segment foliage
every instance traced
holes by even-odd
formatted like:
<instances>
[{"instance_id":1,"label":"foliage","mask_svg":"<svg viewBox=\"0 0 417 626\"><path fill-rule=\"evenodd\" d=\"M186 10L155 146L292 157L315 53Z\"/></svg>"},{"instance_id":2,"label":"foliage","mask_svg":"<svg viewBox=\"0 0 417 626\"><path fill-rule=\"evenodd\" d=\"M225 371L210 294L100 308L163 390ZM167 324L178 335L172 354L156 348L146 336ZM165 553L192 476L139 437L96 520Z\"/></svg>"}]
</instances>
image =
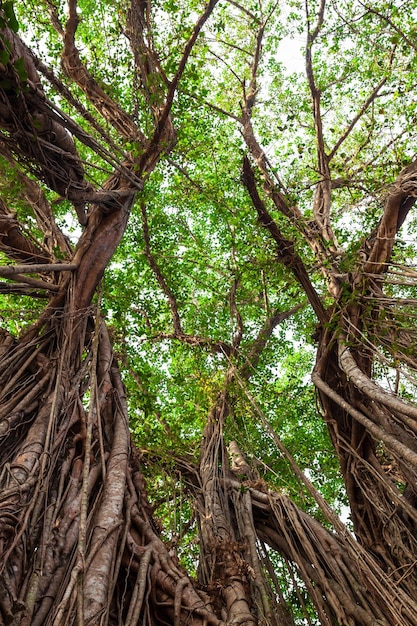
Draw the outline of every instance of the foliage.
<instances>
[{"instance_id":1,"label":"foliage","mask_svg":"<svg viewBox=\"0 0 417 626\"><path fill-rule=\"evenodd\" d=\"M415 624L417 463L415 438L416 232L416 1L292 0L281 2L170 0L143 1L17 0L0 5L0 277L0 381L0 436L4 438L1 474L5 513L0 518L4 550L0 581L8 590L0 610L6 624L16 615L22 624L79 624L281 624ZM11 276L8 265L27 265ZM128 416L131 435L120 434ZM17 534L11 534L10 515L16 520ZM31 441L39 429L45 438ZM120 457L127 460L117 475Z\"/></svg>"}]
</instances>

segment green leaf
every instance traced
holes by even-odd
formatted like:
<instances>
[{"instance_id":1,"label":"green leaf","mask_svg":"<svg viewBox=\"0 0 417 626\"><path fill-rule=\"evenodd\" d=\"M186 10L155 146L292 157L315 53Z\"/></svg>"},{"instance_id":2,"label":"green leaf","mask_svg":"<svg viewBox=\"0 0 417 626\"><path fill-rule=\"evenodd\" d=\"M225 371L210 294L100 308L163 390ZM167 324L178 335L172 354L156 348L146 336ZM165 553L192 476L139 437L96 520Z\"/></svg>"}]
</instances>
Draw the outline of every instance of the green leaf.
<instances>
[{"instance_id":1,"label":"green leaf","mask_svg":"<svg viewBox=\"0 0 417 626\"><path fill-rule=\"evenodd\" d=\"M8 26L13 32L17 33L19 29L19 24L14 11L14 3L12 0L8 0L2 4L1 8L2 8L7 21Z\"/></svg>"}]
</instances>

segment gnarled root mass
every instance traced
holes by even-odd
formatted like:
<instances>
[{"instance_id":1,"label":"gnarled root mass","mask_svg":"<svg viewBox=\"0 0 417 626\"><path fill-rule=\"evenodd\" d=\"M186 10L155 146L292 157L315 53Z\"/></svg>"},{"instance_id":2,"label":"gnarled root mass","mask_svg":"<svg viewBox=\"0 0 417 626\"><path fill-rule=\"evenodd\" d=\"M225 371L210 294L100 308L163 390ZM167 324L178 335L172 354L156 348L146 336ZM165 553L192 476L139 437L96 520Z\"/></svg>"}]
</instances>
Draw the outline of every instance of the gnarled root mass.
<instances>
[{"instance_id":1,"label":"gnarled root mass","mask_svg":"<svg viewBox=\"0 0 417 626\"><path fill-rule=\"evenodd\" d=\"M323 624L370 625L415 624L416 608L404 577L387 576L376 559L341 525L333 533L296 507L287 496L272 493L252 479L241 483L229 470L221 426L228 413L228 394L221 394L210 415L200 462L193 479L201 539L200 583L191 580L161 539L159 530L152 517L137 452L131 442L124 389L105 326L96 311L72 312L68 309L53 313L36 336L28 334L19 341L2 330L0 348L1 413L0 418L1 453L0 538L0 613L2 623L39 626L69 624L213 624L294 624L274 575L269 550L277 551L285 561L293 580L304 581ZM396 586L395 601L386 586Z\"/></svg>"},{"instance_id":2,"label":"gnarled root mass","mask_svg":"<svg viewBox=\"0 0 417 626\"><path fill-rule=\"evenodd\" d=\"M138 460L130 438L124 389L104 324L97 323L95 329L91 319L55 315L36 338L18 343L5 331L1 337L1 467L0 537L1 541L0 613L2 623L29 625L76 623L76 614L86 624L185 623L187 616L193 615L193 623L219 624L205 594L196 591L183 571L168 553L150 516ZM78 354L80 367L75 369Z\"/></svg>"}]
</instances>

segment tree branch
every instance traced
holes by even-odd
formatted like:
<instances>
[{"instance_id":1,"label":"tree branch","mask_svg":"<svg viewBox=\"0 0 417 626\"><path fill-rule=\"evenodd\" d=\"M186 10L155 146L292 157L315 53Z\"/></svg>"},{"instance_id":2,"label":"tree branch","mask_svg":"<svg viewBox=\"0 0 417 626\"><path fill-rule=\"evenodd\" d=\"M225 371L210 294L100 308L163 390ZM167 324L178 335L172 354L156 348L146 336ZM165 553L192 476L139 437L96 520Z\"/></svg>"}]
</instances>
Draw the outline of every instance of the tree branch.
<instances>
[{"instance_id":1,"label":"tree branch","mask_svg":"<svg viewBox=\"0 0 417 626\"><path fill-rule=\"evenodd\" d=\"M232 345L235 350L238 348L242 339L244 330L243 321L242 317L237 306L236 300L236 296L237 290L239 286L239 277L235 276L233 280L232 285L230 292L229 297L230 312L232 320L235 319L236 325L236 329L233 335L232 341Z\"/></svg>"},{"instance_id":2,"label":"tree branch","mask_svg":"<svg viewBox=\"0 0 417 626\"><path fill-rule=\"evenodd\" d=\"M64 129L62 125L45 112L45 95L41 87L40 78L30 51L15 33L4 28L0 46L9 57L8 62L1 67L1 79L11 84L11 88L3 92L0 120L1 126L6 132L2 133L1 146L5 145L9 154L17 155L21 162L50 188L73 203L81 225L86 223L83 195L93 189L85 179L82 163L71 135ZM23 60L27 79L23 80L16 70L15 65L19 59Z\"/></svg>"},{"instance_id":3,"label":"tree branch","mask_svg":"<svg viewBox=\"0 0 417 626\"><path fill-rule=\"evenodd\" d=\"M0 268L0 277L8 278L16 282L24 283L33 287L38 288L45 289L49 291L56 292L60 290L59 286L53 283L49 283L45 281L29 277L22 274L15 273L11 274L7 271L5 272L1 271L2 268Z\"/></svg>"},{"instance_id":4,"label":"tree branch","mask_svg":"<svg viewBox=\"0 0 417 626\"><path fill-rule=\"evenodd\" d=\"M257 337L254 341L243 366L239 370L239 374L242 379L247 380L255 369L257 365L262 352L276 327L284 321L296 313L306 305L301 303L286 311L277 311L266 319L262 327L259 332Z\"/></svg>"},{"instance_id":5,"label":"tree branch","mask_svg":"<svg viewBox=\"0 0 417 626\"><path fill-rule=\"evenodd\" d=\"M406 36L403 30L396 26L394 22L390 18L383 14L373 7L361 2L360 3L368 12L373 14L385 21L388 25L392 27L395 32L404 40L411 49L417 51L417 44L413 40Z\"/></svg>"},{"instance_id":6,"label":"tree branch","mask_svg":"<svg viewBox=\"0 0 417 626\"><path fill-rule=\"evenodd\" d=\"M199 18L187 43L175 74L169 86L165 100L165 103L161 111L155 130L146 150L139 161L139 172L147 171L157 158L162 151L167 148L163 140L166 134L168 137L168 147L173 139L172 130L170 130L169 118L174 99L175 94L189 57L200 32L204 24L210 16L219 0L210 0L207 4L204 12Z\"/></svg>"},{"instance_id":7,"label":"tree branch","mask_svg":"<svg viewBox=\"0 0 417 626\"><path fill-rule=\"evenodd\" d=\"M209 348L211 352L216 352L230 358L235 352L234 347L227 343L222 341L218 341L197 335L192 335L185 333L178 334L174 333L158 333L155 338L158 339L170 339L179 341L192 346L205 347Z\"/></svg>"},{"instance_id":8,"label":"tree branch","mask_svg":"<svg viewBox=\"0 0 417 626\"><path fill-rule=\"evenodd\" d=\"M331 191L331 180L329 164L329 158L326 152L324 139L323 126L321 111L321 94L316 85L313 68L313 60L312 51L313 45L322 27L324 19L325 0L321 0L320 7L315 28L312 33L310 29L310 24L308 16L308 0L306 0L306 9L308 21L308 27L306 51L306 72L311 94L313 107L312 106L316 135L316 142L318 165L318 169L321 179L317 185L313 203L313 214L320 233L324 241L327 242L327 250L337 254L339 249L330 221ZM329 241L331 245L330 250L328 246Z\"/></svg>"},{"instance_id":9,"label":"tree branch","mask_svg":"<svg viewBox=\"0 0 417 626\"><path fill-rule=\"evenodd\" d=\"M19 222L14 215L10 214L4 202L0 199L0 249L12 259L25 263L48 263L50 259L49 255L22 232Z\"/></svg>"},{"instance_id":10,"label":"tree branch","mask_svg":"<svg viewBox=\"0 0 417 626\"><path fill-rule=\"evenodd\" d=\"M78 24L77 7L77 0L69 0L68 5L68 16L62 36L64 46L62 53L62 65L68 77L75 81L85 94L91 103L103 117L107 121L120 133L120 135L130 141L137 141L142 147L145 143L144 136L130 117L100 86L82 62L77 48L75 44L75 36Z\"/></svg>"},{"instance_id":11,"label":"tree branch","mask_svg":"<svg viewBox=\"0 0 417 626\"><path fill-rule=\"evenodd\" d=\"M65 271L71 271L76 270L78 266L74 264L69 264L59 263L49 264L48 263L44 264L18 265L10 266L0 266L0 274L4 277L11 277L19 273L23 274L32 273L43 273Z\"/></svg>"},{"instance_id":12,"label":"tree branch","mask_svg":"<svg viewBox=\"0 0 417 626\"><path fill-rule=\"evenodd\" d=\"M340 367L357 388L367 397L374 401L382 404L394 412L402 413L417 420L417 407L405 402L400 398L387 392L362 372L356 363L346 343L347 337L338 339L338 354Z\"/></svg>"},{"instance_id":13,"label":"tree branch","mask_svg":"<svg viewBox=\"0 0 417 626\"><path fill-rule=\"evenodd\" d=\"M145 247L145 254L151 268L160 286L168 301L170 307L175 336L179 337L184 335L178 310L178 307L175 295L169 287L151 251L150 246L149 228L148 227L147 214L145 205L142 201L141 205L142 223Z\"/></svg>"},{"instance_id":14,"label":"tree branch","mask_svg":"<svg viewBox=\"0 0 417 626\"><path fill-rule=\"evenodd\" d=\"M356 409L347 401L330 387L320 376L317 372L313 372L312 377L312 381L315 385L321 391L364 427L376 441L383 441L391 451L397 455L399 459L403 459L409 462L413 468L417 468L417 453L402 443L394 436L385 431Z\"/></svg>"},{"instance_id":15,"label":"tree branch","mask_svg":"<svg viewBox=\"0 0 417 626\"><path fill-rule=\"evenodd\" d=\"M285 239L272 217L269 213L257 190L254 174L249 161L245 155L243 163L243 170L242 177L243 183L247 189L253 204L258 214L258 218L261 224L270 234L276 243L278 257L281 262L290 269L303 288L319 320L324 323L328 320L328 316L318 295L310 280L308 273L304 265L302 260L296 252L293 241Z\"/></svg>"},{"instance_id":16,"label":"tree branch","mask_svg":"<svg viewBox=\"0 0 417 626\"><path fill-rule=\"evenodd\" d=\"M362 269L364 273L380 274L387 269L390 258L397 233L417 199L417 161L415 161L402 170L387 197L383 215L376 230L372 232L365 242L364 249L371 248L367 260Z\"/></svg>"},{"instance_id":17,"label":"tree branch","mask_svg":"<svg viewBox=\"0 0 417 626\"><path fill-rule=\"evenodd\" d=\"M333 158L337 151L352 131L357 123L361 118L372 103L376 99L381 88L388 80L385 76L374 89L357 114L343 133L334 146L328 155L328 162Z\"/></svg>"}]
</instances>

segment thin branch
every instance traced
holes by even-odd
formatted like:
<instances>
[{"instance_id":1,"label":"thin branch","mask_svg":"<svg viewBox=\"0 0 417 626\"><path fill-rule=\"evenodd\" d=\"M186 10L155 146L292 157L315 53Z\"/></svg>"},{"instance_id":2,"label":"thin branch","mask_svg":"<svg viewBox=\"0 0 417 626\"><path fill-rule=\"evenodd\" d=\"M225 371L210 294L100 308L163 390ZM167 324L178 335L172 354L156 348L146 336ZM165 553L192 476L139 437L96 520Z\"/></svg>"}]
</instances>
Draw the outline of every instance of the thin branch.
<instances>
[{"instance_id":1,"label":"thin branch","mask_svg":"<svg viewBox=\"0 0 417 626\"><path fill-rule=\"evenodd\" d=\"M232 119L242 124L242 118L232 113L225 110L220 107L201 98L195 94L185 91L181 91L186 95L196 100L214 111Z\"/></svg>"},{"instance_id":2,"label":"thin branch","mask_svg":"<svg viewBox=\"0 0 417 626\"><path fill-rule=\"evenodd\" d=\"M237 8L248 16L248 17L256 22L259 22L259 19L250 11L239 3L234 0L228 0L228 2Z\"/></svg>"},{"instance_id":3,"label":"thin branch","mask_svg":"<svg viewBox=\"0 0 417 626\"><path fill-rule=\"evenodd\" d=\"M171 333L159 333L151 339L170 339L179 341L192 346L207 347L210 351L225 355L225 356L230 357L236 352L232 345L222 341L215 340L197 335L192 335L184 333L179 334Z\"/></svg>"},{"instance_id":4,"label":"thin branch","mask_svg":"<svg viewBox=\"0 0 417 626\"><path fill-rule=\"evenodd\" d=\"M245 49L240 46L231 43L221 39L207 37L205 40L206 41L210 43L222 44L225 46L243 53L245 55L251 57L252 53L249 51Z\"/></svg>"},{"instance_id":5,"label":"thin branch","mask_svg":"<svg viewBox=\"0 0 417 626\"><path fill-rule=\"evenodd\" d=\"M24 265L4 266L0 266L0 274L4 277L12 276L20 273L24 274L29 273L43 273L65 271L72 271L77 269L79 265L73 264L55 263L57 264L42 264Z\"/></svg>"},{"instance_id":6,"label":"thin branch","mask_svg":"<svg viewBox=\"0 0 417 626\"><path fill-rule=\"evenodd\" d=\"M382 14L377 10L366 4L359 1L368 12L373 14L383 20L397 32L404 41L413 49L417 51L417 44L413 40L406 36L404 32L397 26L394 23L390 18Z\"/></svg>"},{"instance_id":7,"label":"thin branch","mask_svg":"<svg viewBox=\"0 0 417 626\"><path fill-rule=\"evenodd\" d=\"M249 85L248 93L244 96L246 112L250 117L252 109L255 103L257 91L257 76L260 60L261 58L262 44L265 28L265 23L260 26L257 33L255 51L252 64L251 71L251 77Z\"/></svg>"},{"instance_id":8,"label":"thin branch","mask_svg":"<svg viewBox=\"0 0 417 626\"><path fill-rule=\"evenodd\" d=\"M205 23L210 16L219 0L209 0L206 9L195 25L189 40L186 45L176 73L170 85L167 96L165 107L160 119L160 124L164 124L171 109L176 90L185 68L186 64L200 32Z\"/></svg>"},{"instance_id":9,"label":"thin branch","mask_svg":"<svg viewBox=\"0 0 417 626\"><path fill-rule=\"evenodd\" d=\"M230 72L234 77L241 86L243 83L242 79L239 76L233 69L227 61L220 55L209 49L209 53L219 61L224 64L224 65Z\"/></svg>"},{"instance_id":10,"label":"thin branch","mask_svg":"<svg viewBox=\"0 0 417 626\"><path fill-rule=\"evenodd\" d=\"M61 22L59 18L57 9L52 0L45 0L47 6L51 21L52 26L53 26L58 34L62 36L64 35L64 29Z\"/></svg>"},{"instance_id":11,"label":"thin branch","mask_svg":"<svg viewBox=\"0 0 417 626\"><path fill-rule=\"evenodd\" d=\"M266 319L256 338L253 343L248 355L243 366L239 369L239 374L242 379L247 380L256 367L262 352L276 327L284 321L292 316L305 306L305 303L300 303L293 307L287 311L277 311Z\"/></svg>"},{"instance_id":12,"label":"thin branch","mask_svg":"<svg viewBox=\"0 0 417 626\"><path fill-rule=\"evenodd\" d=\"M357 123L361 118L372 103L376 98L378 96L378 92L387 81L387 79L385 76L375 88L351 122L328 155L329 162L334 156L337 151L352 131Z\"/></svg>"},{"instance_id":13,"label":"thin branch","mask_svg":"<svg viewBox=\"0 0 417 626\"><path fill-rule=\"evenodd\" d=\"M13 281L27 284L36 288L46 289L50 291L58 292L61 288L57 285L40 280L25 276L21 274L13 274L13 276L7 273L4 275L0 270L0 276L11 279Z\"/></svg>"},{"instance_id":14,"label":"thin branch","mask_svg":"<svg viewBox=\"0 0 417 626\"><path fill-rule=\"evenodd\" d=\"M316 25L314 30L315 31L311 32L310 27L310 20L308 2L310 0L306 0L305 4L306 8L306 12L308 31L308 42L313 43L317 37L320 31L324 21L324 15L326 0L321 0L320 7L318 12Z\"/></svg>"},{"instance_id":15,"label":"thin branch","mask_svg":"<svg viewBox=\"0 0 417 626\"><path fill-rule=\"evenodd\" d=\"M135 71L134 80L140 84L135 88L140 90L150 109L154 122L157 122L163 100L165 89L169 87L169 81L162 67L155 49L149 11L149 4L132 0L126 14L126 29L125 34L129 40L135 64L134 73ZM140 105L136 101L136 109Z\"/></svg>"},{"instance_id":16,"label":"thin branch","mask_svg":"<svg viewBox=\"0 0 417 626\"><path fill-rule=\"evenodd\" d=\"M48 295L43 292L36 291L33 287L27 286L20 284L13 284L0 282L0 294L16 294L39 298L48 298Z\"/></svg>"},{"instance_id":17,"label":"thin branch","mask_svg":"<svg viewBox=\"0 0 417 626\"><path fill-rule=\"evenodd\" d=\"M262 53L262 44L266 26L278 5L278 0L273 6L272 6L268 15L264 21L260 23L256 37L256 41L255 50L253 56L253 61L251 67L251 76L249 86L247 93L244 92L244 107L246 116L250 119L253 106L254 106L258 89L257 86L257 81L258 71Z\"/></svg>"},{"instance_id":18,"label":"thin branch","mask_svg":"<svg viewBox=\"0 0 417 626\"><path fill-rule=\"evenodd\" d=\"M229 301L231 318L236 320L236 330L234 333L232 341L232 345L234 349L238 348L242 339L244 330L243 321L242 317L236 303L236 296L237 290L239 286L240 281L238 276L235 276L233 280L231 290L230 289ZM234 249L232 253L234 257Z\"/></svg>"},{"instance_id":19,"label":"thin branch","mask_svg":"<svg viewBox=\"0 0 417 626\"><path fill-rule=\"evenodd\" d=\"M330 222L331 190L331 179L329 165L329 159L326 153L325 146L323 128L321 109L321 93L316 84L314 75L312 50L314 42L318 36L324 21L325 0L321 0L321 3L315 28L312 33L310 27L308 9L308 0L306 0L306 9L308 25L306 52L306 72L313 104L313 116L315 125L317 150L318 168L321 179L318 183L314 197L313 208L314 217L322 237L326 241L332 243L332 252L338 252L338 246Z\"/></svg>"},{"instance_id":20,"label":"thin branch","mask_svg":"<svg viewBox=\"0 0 417 626\"><path fill-rule=\"evenodd\" d=\"M160 286L168 301L171 310L171 314L173 322L174 332L176 336L180 336L184 335L181 324L176 297L168 285L151 251L149 231L146 208L144 202L141 203L142 223L145 246L145 254L151 268Z\"/></svg>"}]
</instances>

